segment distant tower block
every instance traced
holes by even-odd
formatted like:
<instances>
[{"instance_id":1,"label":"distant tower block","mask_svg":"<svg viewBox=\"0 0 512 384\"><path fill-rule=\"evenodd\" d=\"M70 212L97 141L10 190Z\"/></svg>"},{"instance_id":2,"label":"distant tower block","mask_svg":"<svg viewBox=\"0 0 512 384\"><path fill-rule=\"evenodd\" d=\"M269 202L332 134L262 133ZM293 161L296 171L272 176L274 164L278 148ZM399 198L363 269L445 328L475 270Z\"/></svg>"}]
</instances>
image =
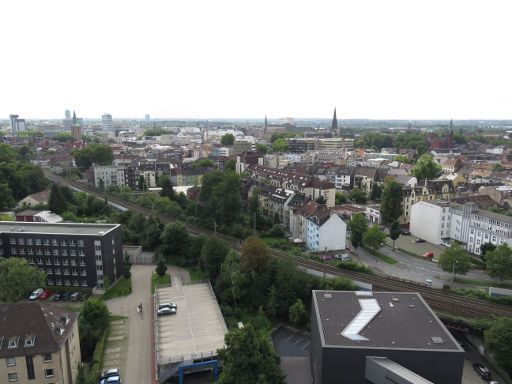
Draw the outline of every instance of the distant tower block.
<instances>
[{"instance_id":1,"label":"distant tower block","mask_svg":"<svg viewBox=\"0 0 512 384\"><path fill-rule=\"evenodd\" d=\"M145 121L148 122L151 120L150 114L145 114Z\"/></svg>"},{"instance_id":2,"label":"distant tower block","mask_svg":"<svg viewBox=\"0 0 512 384\"><path fill-rule=\"evenodd\" d=\"M113 128L112 115L108 113L106 113L102 115L102 130L112 130Z\"/></svg>"},{"instance_id":3,"label":"distant tower block","mask_svg":"<svg viewBox=\"0 0 512 384\"><path fill-rule=\"evenodd\" d=\"M63 130L66 131L70 131L71 129L72 122L71 117L71 113L69 109L66 109L65 112L65 117L62 121Z\"/></svg>"},{"instance_id":4,"label":"distant tower block","mask_svg":"<svg viewBox=\"0 0 512 384\"><path fill-rule=\"evenodd\" d=\"M331 129L333 134L336 135L338 132L338 127L336 111L336 107L335 106L333 116Z\"/></svg>"},{"instance_id":5,"label":"distant tower block","mask_svg":"<svg viewBox=\"0 0 512 384\"><path fill-rule=\"evenodd\" d=\"M70 119L71 117L71 113L69 109L66 109L65 112L65 117L66 119Z\"/></svg>"}]
</instances>

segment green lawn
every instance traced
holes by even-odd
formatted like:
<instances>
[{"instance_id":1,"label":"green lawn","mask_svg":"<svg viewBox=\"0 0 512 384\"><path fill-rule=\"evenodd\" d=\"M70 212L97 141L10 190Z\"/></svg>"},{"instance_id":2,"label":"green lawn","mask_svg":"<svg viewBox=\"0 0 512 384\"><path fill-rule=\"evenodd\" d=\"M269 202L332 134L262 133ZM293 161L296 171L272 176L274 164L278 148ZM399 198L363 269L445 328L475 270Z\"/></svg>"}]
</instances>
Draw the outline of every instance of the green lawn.
<instances>
[{"instance_id":1,"label":"green lawn","mask_svg":"<svg viewBox=\"0 0 512 384\"><path fill-rule=\"evenodd\" d=\"M458 277L455 277L454 281L460 283L464 284L469 285L484 287L496 287L503 288L512 289L512 284L508 283L499 283L495 281L477 280Z\"/></svg>"},{"instance_id":2,"label":"green lawn","mask_svg":"<svg viewBox=\"0 0 512 384\"><path fill-rule=\"evenodd\" d=\"M397 263L397 260L389 256L387 256L381 253L377 250L370 249L370 248L365 247L363 248L376 257L385 262L392 265Z\"/></svg>"},{"instance_id":3,"label":"green lawn","mask_svg":"<svg viewBox=\"0 0 512 384\"><path fill-rule=\"evenodd\" d=\"M197 282L205 279L205 278L202 272L196 267L192 268L189 268L188 271L190 276L191 282Z\"/></svg>"},{"instance_id":4,"label":"green lawn","mask_svg":"<svg viewBox=\"0 0 512 384\"><path fill-rule=\"evenodd\" d=\"M114 286L113 284L110 288L109 287L106 291L101 297L102 300L108 300L116 297L123 296L130 294L132 289L131 286L131 279L126 279L123 275Z\"/></svg>"},{"instance_id":5,"label":"green lawn","mask_svg":"<svg viewBox=\"0 0 512 384\"><path fill-rule=\"evenodd\" d=\"M288 253L292 255L302 256L303 252L302 246L297 244L291 243L288 239L281 237L264 235L259 237L267 246L275 250L284 252Z\"/></svg>"},{"instance_id":6,"label":"green lawn","mask_svg":"<svg viewBox=\"0 0 512 384\"><path fill-rule=\"evenodd\" d=\"M156 289L162 287L169 286L171 282L170 275L167 271L163 276L159 276L158 274L154 273L153 273L151 281L151 293L154 293Z\"/></svg>"}]
</instances>

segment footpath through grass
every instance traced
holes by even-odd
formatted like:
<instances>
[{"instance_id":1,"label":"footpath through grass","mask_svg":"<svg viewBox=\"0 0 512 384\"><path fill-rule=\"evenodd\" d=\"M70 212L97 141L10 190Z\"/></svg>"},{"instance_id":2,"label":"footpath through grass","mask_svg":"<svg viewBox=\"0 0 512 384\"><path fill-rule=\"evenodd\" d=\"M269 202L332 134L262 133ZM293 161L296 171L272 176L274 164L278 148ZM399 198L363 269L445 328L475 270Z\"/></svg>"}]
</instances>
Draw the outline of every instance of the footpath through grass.
<instances>
[{"instance_id":1,"label":"footpath through grass","mask_svg":"<svg viewBox=\"0 0 512 384\"><path fill-rule=\"evenodd\" d=\"M152 274L151 283L151 293L153 294L157 288L165 287L170 285L171 281L170 275L167 271L163 276L159 276L156 272Z\"/></svg>"},{"instance_id":2,"label":"footpath through grass","mask_svg":"<svg viewBox=\"0 0 512 384\"><path fill-rule=\"evenodd\" d=\"M194 268L187 268L187 270L188 270L191 282L196 282L201 281L205 279L205 277L202 271L197 267L192 267Z\"/></svg>"},{"instance_id":3,"label":"footpath through grass","mask_svg":"<svg viewBox=\"0 0 512 384\"><path fill-rule=\"evenodd\" d=\"M131 278L126 279L123 275L116 283L109 287L106 291L101 297L102 300L108 300L116 297L125 296L130 294L132 290L131 282Z\"/></svg>"}]
</instances>

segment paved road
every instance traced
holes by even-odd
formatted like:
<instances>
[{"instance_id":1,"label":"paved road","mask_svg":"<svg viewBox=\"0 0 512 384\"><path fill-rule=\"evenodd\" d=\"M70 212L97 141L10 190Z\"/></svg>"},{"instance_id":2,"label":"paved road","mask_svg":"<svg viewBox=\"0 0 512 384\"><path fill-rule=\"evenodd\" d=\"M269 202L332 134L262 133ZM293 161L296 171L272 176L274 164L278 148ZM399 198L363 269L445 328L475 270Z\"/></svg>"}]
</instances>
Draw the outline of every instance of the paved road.
<instances>
[{"instance_id":1,"label":"paved road","mask_svg":"<svg viewBox=\"0 0 512 384\"><path fill-rule=\"evenodd\" d=\"M109 309L113 314L125 316L129 318L129 340L126 365L126 374L122 381L126 384L132 384L151 383L151 359L153 355L151 344L151 333L152 329L150 312L151 294L151 276L154 269L154 265L133 265L131 269L132 277L132 292L130 295L109 300L106 302ZM136 311L136 305L141 302L143 303L143 314L142 318Z\"/></svg>"}]
</instances>

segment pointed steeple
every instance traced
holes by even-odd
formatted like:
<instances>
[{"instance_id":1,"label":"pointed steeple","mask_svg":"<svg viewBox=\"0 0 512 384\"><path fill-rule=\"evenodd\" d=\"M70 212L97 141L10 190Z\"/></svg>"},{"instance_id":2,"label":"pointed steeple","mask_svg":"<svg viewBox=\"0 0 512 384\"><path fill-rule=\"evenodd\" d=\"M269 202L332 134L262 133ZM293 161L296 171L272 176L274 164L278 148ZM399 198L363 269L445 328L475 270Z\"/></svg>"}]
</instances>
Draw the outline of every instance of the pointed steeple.
<instances>
[{"instance_id":1,"label":"pointed steeple","mask_svg":"<svg viewBox=\"0 0 512 384\"><path fill-rule=\"evenodd\" d=\"M336 112L336 108L335 106L333 116L331 129L335 135L337 133L338 129L337 117Z\"/></svg>"},{"instance_id":2,"label":"pointed steeple","mask_svg":"<svg viewBox=\"0 0 512 384\"><path fill-rule=\"evenodd\" d=\"M77 124L77 120L75 111L73 109L73 116L72 121L73 125L76 125Z\"/></svg>"},{"instance_id":3,"label":"pointed steeple","mask_svg":"<svg viewBox=\"0 0 512 384\"><path fill-rule=\"evenodd\" d=\"M264 126L264 134L268 133L267 132L268 124L267 118L267 116L265 113Z\"/></svg>"}]
</instances>

